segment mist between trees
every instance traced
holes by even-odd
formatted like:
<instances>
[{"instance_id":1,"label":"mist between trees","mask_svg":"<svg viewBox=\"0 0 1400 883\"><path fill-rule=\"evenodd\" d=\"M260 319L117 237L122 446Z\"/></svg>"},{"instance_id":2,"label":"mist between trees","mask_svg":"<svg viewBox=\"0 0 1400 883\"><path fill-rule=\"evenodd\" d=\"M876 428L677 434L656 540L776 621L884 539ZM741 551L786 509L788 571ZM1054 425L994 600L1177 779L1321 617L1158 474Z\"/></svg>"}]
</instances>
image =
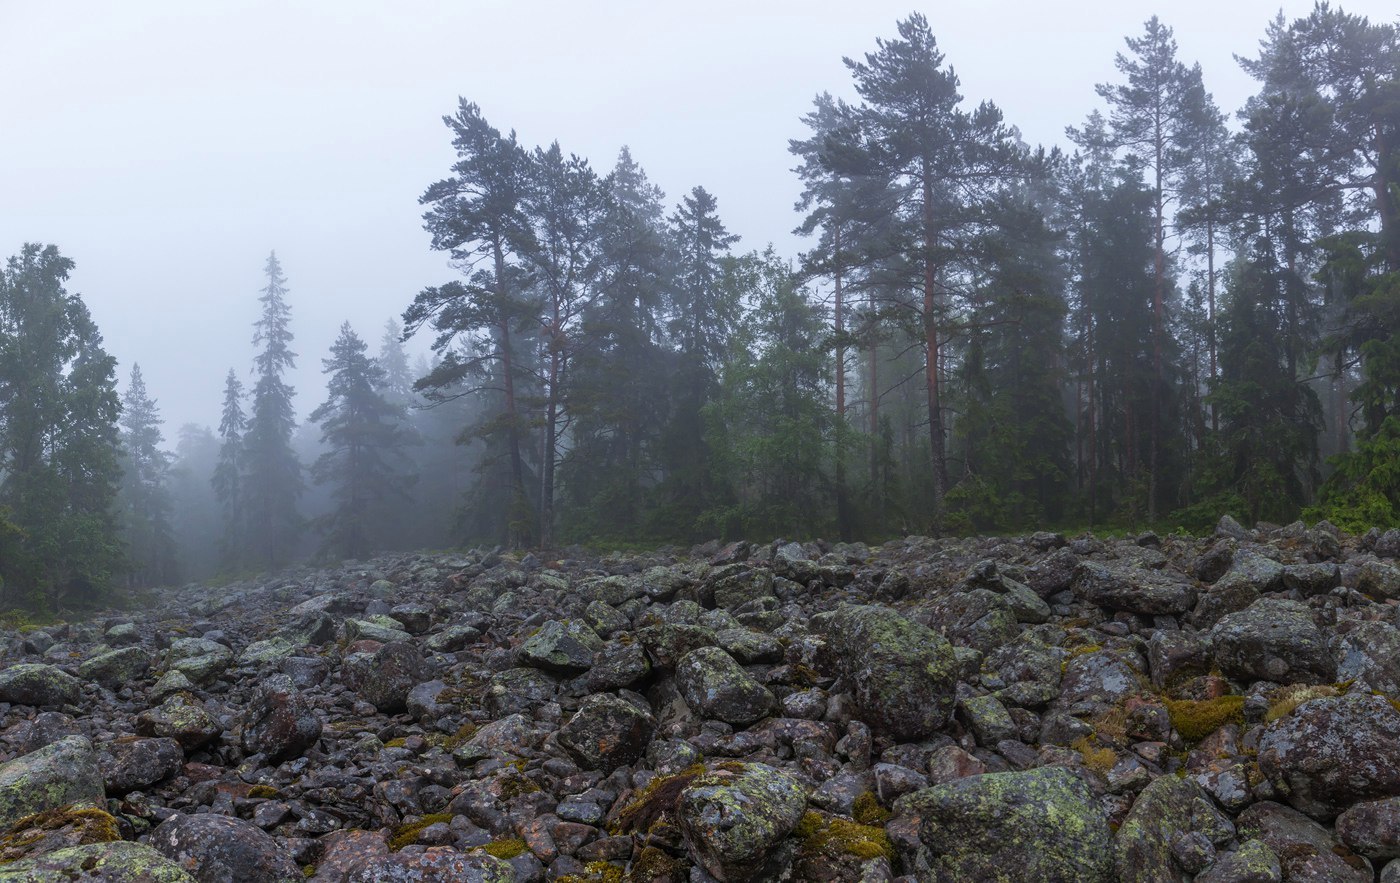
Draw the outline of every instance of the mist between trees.
<instances>
[{"instance_id":1,"label":"mist between trees","mask_svg":"<svg viewBox=\"0 0 1400 883\"><path fill-rule=\"evenodd\" d=\"M1400 525L1400 46L1396 30L1321 4L1306 19L1267 22L1256 55L1239 57L1259 91L1231 117L1215 105L1198 68L1179 58L1171 29L1153 17L1116 58L1118 78L1097 88L1102 107L1069 131L1074 153L1027 146L993 103L969 106L924 17L913 14L862 58L846 59L856 101L819 93L791 150L804 190L797 208L812 247L795 262L769 251L739 251L713 196L699 185L671 205L625 148L606 174L556 144L528 149L465 99L445 121L458 161L420 197L433 248L451 255L458 275L420 292L380 331L376 352L347 324L323 361L328 383L307 425L297 426L285 373L296 361L289 321L296 303L276 253L267 258L251 365L230 368L218 429L185 425L170 439L137 365L119 395L115 366L79 297L63 288L71 265L54 246L25 245L0 274L0 567L7 603L70 603L113 587L263 571L305 559L359 557L381 550L480 543L543 547L684 542L716 536L880 538L908 532L1009 531L1048 526L1153 525L1197 530L1227 512L1246 519L1328 518L1350 530ZM416 334L431 339L433 359L411 368L402 343Z\"/></svg>"}]
</instances>

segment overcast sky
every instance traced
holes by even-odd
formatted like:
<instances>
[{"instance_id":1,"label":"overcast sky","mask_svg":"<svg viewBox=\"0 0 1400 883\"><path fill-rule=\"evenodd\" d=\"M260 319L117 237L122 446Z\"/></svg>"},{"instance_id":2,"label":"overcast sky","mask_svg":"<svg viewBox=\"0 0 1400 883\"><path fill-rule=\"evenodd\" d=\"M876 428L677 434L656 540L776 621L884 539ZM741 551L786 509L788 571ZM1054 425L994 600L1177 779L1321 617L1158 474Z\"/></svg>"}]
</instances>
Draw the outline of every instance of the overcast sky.
<instances>
[{"instance_id":1,"label":"overcast sky","mask_svg":"<svg viewBox=\"0 0 1400 883\"><path fill-rule=\"evenodd\" d=\"M771 243L788 256L804 246L790 234L799 187L786 148L818 91L851 96L842 56L861 56L913 9L924 11L970 103L991 98L1030 143L1064 144L1063 130L1097 106L1094 83L1114 80L1113 56L1154 12L1175 29L1182 60L1202 64L1207 87L1230 113L1254 90L1231 56L1253 53L1277 0L1197 0L1048 3L1043 0L943 0L932 6L882 0L707 0L703 2L536 0L328 0L321 2L234 0L0 0L0 259L29 241L53 242L78 265L69 289L82 293L119 361L123 388L132 362L138 360L166 418L169 443L183 421L216 424L223 377L230 366L248 377L263 262L275 247L288 278L298 361L297 410L306 415L323 397L321 362L341 322L348 320L376 351L385 320L400 314L420 288L452 278L444 255L430 250L416 199L454 160L442 116L454 111L459 94L480 104L487 119L531 146L556 140L606 173L624 144L673 203L696 183L716 194L722 218L747 250ZM1347 0L1341 7L1382 21L1395 18L1394 2ZM1311 0L1281 3L1289 19L1312 9Z\"/></svg>"}]
</instances>

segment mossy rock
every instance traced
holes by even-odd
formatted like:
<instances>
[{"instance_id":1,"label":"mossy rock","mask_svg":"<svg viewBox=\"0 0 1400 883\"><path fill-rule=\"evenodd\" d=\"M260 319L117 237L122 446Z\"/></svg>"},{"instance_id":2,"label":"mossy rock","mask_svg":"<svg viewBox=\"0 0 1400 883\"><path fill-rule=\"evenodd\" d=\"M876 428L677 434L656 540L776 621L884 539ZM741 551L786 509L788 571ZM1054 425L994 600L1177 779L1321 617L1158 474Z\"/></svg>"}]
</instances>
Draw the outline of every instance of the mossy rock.
<instances>
[{"instance_id":1,"label":"mossy rock","mask_svg":"<svg viewBox=\"0 0 1400 883\"><path fill-rule=\"evenodd\" d=\"M25 817L17 822L0 837L0 863L8 863L74 846L111 842L121 839L116 819L104 810L89 806L67 806Z\"/></svg>"},{"instance_id":2,"label":"mossy rock","mask_svg":"<svg viewBox=\"0 0 1400 883\"><path fill-rule=\"evenodd\" d=\"M791 860L793 851L786 839L800 822L808 804L805 790L796 779L770 766L756 763L724 763L693 779L681 793L676 812L677 821L692 860L720 880L754 880L778 875Z\"/></svg>"},{"instance_id":3,"label":"mossy rock","mask_svg":"<svg viewBox=\"0 0 1400 883\"><path fill-rule=\"evenodd\" d=\"M8 828L28 816L72 805L102 807L105 800L103 780L88 739L81 736L69 736L0 766L0 824Z\"/></svg>"},{"instance_id":4,"label":"mossy rock","mask_svg":"<svg viewBox=\"0 0 1400 883\"><path fill-rule=\"evenodd\" d=\"M0 672L0 701L19 705L42 706L75 705L82 700L82 686L79 680L52 665L27 663L9 666Z\"/></svg>"},{"instance_id":5,"label":"mossy rock","mask_svg":"<svg viewBox=\"0 0 1400 883\"><path fill-rule=\"evenodd\" d=\"M197 883L186 871L149 846L130 842L119 841L107 843L96 843L62 849L37 857L0 865L0 883L53 883L57 881L80 881L89 883Z\"/></svg>"}]
</instances>

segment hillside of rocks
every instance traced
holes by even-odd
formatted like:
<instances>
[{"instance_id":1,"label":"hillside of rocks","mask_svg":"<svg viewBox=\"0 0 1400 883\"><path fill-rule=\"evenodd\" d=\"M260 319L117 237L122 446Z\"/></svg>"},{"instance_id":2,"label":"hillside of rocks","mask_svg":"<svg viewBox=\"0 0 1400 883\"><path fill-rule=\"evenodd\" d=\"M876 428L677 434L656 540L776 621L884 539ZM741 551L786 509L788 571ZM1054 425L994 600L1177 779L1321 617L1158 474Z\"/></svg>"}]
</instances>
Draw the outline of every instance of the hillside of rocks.
<instances>
[{"instance_id":1,"label":"hillside of rocks","mask_svg":"<svg viewBox=\"0 0 1400 883\"><path fill-rule=\"evenodd\" d=\"M1226 517L1211 537L910 538L883 544L719 544L639 555L487 552L401 555L215 588L196 586L159 593L148 610L0 634L0 883L8 881L598 881L1200 881L1400 881L1400 536L1398 531L1347 537L1328 525L1244 528Z\"/></svg>"}]
</instances>

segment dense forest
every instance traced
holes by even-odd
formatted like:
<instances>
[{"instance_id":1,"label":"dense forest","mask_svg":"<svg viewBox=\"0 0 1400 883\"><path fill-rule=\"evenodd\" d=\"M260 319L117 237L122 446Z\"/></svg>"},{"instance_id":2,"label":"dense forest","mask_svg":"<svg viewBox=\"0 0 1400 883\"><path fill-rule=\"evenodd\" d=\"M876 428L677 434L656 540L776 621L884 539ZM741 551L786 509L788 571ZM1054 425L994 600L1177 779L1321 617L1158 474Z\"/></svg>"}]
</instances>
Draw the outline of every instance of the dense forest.
<instances>
[{"instance_id":1,"label":"dense forest","mask_svg":"<svg viewBox=\"0 0 1400 883\"><path fill-rule=\"evenodd\" d=\"M296 364L293 288L276 253L267 258L249 364L228 369L219 426L167 428L136 364L123 383L80 297L64 287L73 264L54 246L26 245L0 272L0 570L7 603L72 600L109 584L150 585L400 549L478 543L531 547L685 542L714 536L859 538L1058 527L1135 526L1199 530L1226 512L1246 520L1328 519L1350 530L1400 525L1400 34L1322 3L1307 18L1268 22L1255 54L1238 58L1259 89L1234 115L1216 105L1198 67L1179 57L1171 28L1153 17L1116 58L1117 78L1097 87L1102 108L1068 130L1073 152L1028 145L993 102L969 105L925 18L913 14L863 57L846 59L851 101L820 92L790 149L803 190L796 208L809 249L796 259L739 246L714 195L700 185L670 203L625 147L606 173L557 144L529 148L465 98L445 122L458 160L419 197L432 247L449 256L456 275L388 306L375 349L347 324L322 362L327 380L300 426L287 371ZM405 345L431 344L416 367Z\"/></svg>"}]
</instances>

